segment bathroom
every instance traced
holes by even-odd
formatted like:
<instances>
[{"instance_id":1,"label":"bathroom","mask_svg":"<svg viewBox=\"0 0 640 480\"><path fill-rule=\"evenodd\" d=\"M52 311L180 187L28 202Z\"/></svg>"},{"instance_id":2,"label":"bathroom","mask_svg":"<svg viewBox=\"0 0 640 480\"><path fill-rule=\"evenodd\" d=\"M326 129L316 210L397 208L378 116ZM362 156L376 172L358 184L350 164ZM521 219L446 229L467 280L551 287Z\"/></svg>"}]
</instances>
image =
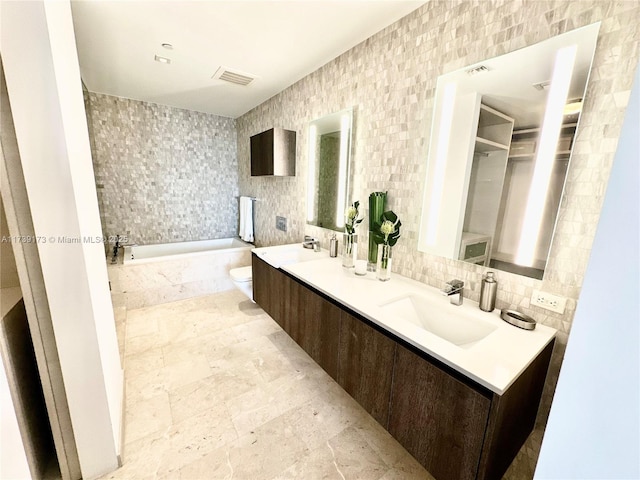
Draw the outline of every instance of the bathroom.
<instances>
[{"instance_id":1,"label":"bathroom","mask_svg":"<svg viewBox=\"0 0 640 480\"><path fill-rule=\"evenodd\" d=\"M369 192L388 191L388 206L402 218L402 236L394 251L393 272L439 289L452 277L466 280L466 297L478 302L483 268L423 252L418 249L421 212L415 205L423 190L437 78L443 74L596 22L602 22L585 102L565 190L564 212L558 221L550 258L542 281L498 271L498 303L526 310L540 323L557 329L556 345L538 419L540 427L516 460L524 472L533 470L577 305L621 128L638 59L640 36L637 25L640 8L636 2L429 2L235 119L90 92L85 94L103 236L120 234L139 244L233 237L237 232L237 196L256 197L255 212L256 247L300 243L306 234L319 238L323 249L327 249L332 231L306 224L307 152L309 122L349 107L354 109L351 199L365 205ZM250 177L249 137L275 126L297 131L296 176L281 178ZM528 305L534 288L567 298L566 311L560 315ZM168 142L155 132L160 128L148 119L169 119L172 128ZM175 152L194 151L193 160L188 163L174 161ZM178 204L166 204L161 192L180 191ZM146 145L137 154L115 164L132 150L129 142ZM287 218L287 232L276 229L276 216ZM150 168L149 150L164 161ZM365 258L367 244L363 234L360 243L361 258ZM213 140L204 138L204 130L217 132ZM199 205L190 211L179 210L186 204ZM159 217L148 214L157 208ZM215 195L202 195L213 190Z\"/></svg>"}]
</instances>

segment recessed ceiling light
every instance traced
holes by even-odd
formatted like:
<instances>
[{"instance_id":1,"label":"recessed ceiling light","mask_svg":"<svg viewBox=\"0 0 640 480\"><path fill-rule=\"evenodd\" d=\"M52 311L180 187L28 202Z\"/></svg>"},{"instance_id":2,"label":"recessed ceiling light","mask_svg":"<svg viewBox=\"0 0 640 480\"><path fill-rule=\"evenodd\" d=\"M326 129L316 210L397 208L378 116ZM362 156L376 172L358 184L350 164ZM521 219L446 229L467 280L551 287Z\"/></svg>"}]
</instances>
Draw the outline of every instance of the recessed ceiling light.
<instances>
[{"instance_id":1,"label":"recessed ceiling light","mask_svg":"<svg viewBox=\"0 0 640 480\"><path fill-rule=\"evenodd\" d=\"M166 49L169 50L173 50L173 45L169 43L162 43L161 46Z\"/></svg>"},{"instance_id":2,"label":"recessed ceiling light","mask_svg":"<svg viewBox=\"0 0 640 480\"><path fill-rule=\"evenodd\" d=\"M162 63L169 64L171 63L171 59L164 57L156 55L155 56L155 61Z\"/></svg>"}]
</instances>

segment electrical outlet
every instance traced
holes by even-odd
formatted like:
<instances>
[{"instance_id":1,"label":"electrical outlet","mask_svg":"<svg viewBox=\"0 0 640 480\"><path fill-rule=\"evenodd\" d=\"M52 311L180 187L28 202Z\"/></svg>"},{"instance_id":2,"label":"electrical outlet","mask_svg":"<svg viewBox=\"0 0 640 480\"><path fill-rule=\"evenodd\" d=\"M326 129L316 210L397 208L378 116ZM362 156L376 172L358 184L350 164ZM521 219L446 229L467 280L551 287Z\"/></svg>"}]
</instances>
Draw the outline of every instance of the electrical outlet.
<instances>
[{"instance_id":1,"label":"electrical outlet","mask_svg":"<svg viewBox=\"0 0 640 480\"><path fill-rule=\"evenodd\" d=\"M276 229L285 232L287 231L287 221L286 217L276 216Z\"/></svg>"},{"instance_id":2,"label":"electrical outlet","mask_svg":"<svg viewBox=\"0 0 640 480\"><path fill-rule=\"evenodd\" d=\"M537 290L534 290L531 299L531 305L540 307L560 314L564 313L565 308L566 304L566 298L560 296L549 294L549 293Z\"/></svg>"}]
</instances>

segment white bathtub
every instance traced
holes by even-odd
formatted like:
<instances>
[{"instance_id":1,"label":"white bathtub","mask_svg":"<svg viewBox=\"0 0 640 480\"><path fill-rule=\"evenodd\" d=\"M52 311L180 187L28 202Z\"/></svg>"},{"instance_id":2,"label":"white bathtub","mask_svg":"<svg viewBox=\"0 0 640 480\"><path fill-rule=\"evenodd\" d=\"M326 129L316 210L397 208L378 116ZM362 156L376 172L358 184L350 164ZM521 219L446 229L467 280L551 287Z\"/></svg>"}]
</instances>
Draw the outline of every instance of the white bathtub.
<instances>
[{"instance_id":1,"label":"white bathtub","mask_svg":"<svg viewBox=\"0 0 640 480\"><path fill-rule=\"evenodd\" d=\"M123 264L107 265L113 301L128 308L139 308L233 289L234 285L228 273L233 268L250 265L252 245L235 238L142 246L125 246Z\"/></svg>"},{"instance_id":2,"label":"white bathtub","mask_svg":"<svg viewBox=\"0 0 640 480\"><path fill-rule=\"evenodd\" d=\"M223 250L229 253L238 251L238 249L252 249L253 245L247 243L237 238L220 239L184 242L138 246L138 245L124 247L124 253L123 262L125 265L158 261L166 261L166 257L177 258L189 255L200 254L210 254L211 252Z\"/></svg>"}]
</instances>

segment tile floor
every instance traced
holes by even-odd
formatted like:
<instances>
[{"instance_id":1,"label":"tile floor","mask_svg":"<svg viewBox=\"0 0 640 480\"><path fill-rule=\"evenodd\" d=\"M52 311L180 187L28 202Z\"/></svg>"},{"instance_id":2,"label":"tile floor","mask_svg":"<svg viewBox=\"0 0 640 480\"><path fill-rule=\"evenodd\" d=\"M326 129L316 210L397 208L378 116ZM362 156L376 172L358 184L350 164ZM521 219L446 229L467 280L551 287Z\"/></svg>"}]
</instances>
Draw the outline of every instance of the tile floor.
<instances>
[{"instance_id":1,"label":"tile floor","mask_svg":"<svg viewBox=\"0 0 640 480\"><path fill-rule=\"evenodd\" d=\"M240 480L297 479L429 480L433 478L281 329L264 311L247 300L240 292L230 291L217 294L119 313L126 327L117 329L123 335L126 394L124 465L103 479L231 479Z\"/></svg>"}]
</instances>

